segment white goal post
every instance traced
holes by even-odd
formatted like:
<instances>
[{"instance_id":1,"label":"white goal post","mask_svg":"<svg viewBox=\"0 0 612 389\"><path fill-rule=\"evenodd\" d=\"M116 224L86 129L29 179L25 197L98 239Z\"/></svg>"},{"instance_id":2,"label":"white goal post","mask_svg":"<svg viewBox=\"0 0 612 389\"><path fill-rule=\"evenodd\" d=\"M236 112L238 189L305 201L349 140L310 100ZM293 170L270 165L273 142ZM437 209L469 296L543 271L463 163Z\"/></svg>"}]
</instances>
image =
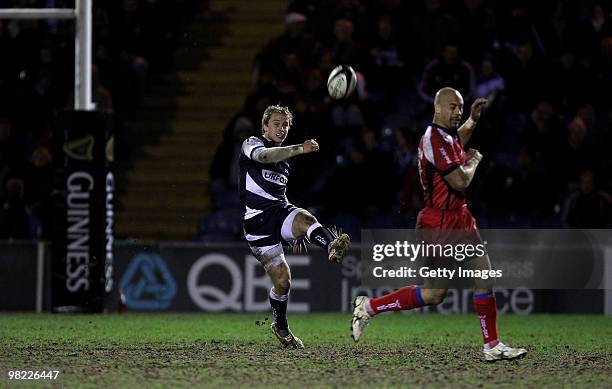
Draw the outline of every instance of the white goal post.
<instances>
[{"instance_id":1,"label":"white goal post","mask_svg":"<svg viewBox=\"0 0 612 389\"><path fill-rule=\"evenodd\" d=\"M74 109L90 111L94 109L94 105L91 100L91 60L92 38L92 0L75 0L76 9L58 9L49 8L45 9L7 8L0 8L0 19L74 19L76 23L75 36L75 56Z\"/></svg>"}]
</instances>

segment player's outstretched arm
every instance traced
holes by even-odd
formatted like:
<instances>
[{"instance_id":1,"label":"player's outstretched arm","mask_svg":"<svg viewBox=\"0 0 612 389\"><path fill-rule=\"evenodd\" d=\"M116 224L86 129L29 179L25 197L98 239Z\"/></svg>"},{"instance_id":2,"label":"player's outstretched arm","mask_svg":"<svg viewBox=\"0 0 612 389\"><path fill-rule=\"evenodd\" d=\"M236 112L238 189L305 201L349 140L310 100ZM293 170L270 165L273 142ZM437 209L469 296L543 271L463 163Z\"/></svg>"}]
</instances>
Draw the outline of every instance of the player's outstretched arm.
<instances>
[{"instance_id":1,"label":"player's outstretched arm","mask_svg":"<svg viewBox=\"0 0 612 389\"><path fill-rule=\"evenodd\" d=\"M474 176L477 167L483 156L475 149L469 149L467 153L467 159L465 163L445 176L443 177L453 189L459 191L464 191L470 184Z\"/></svg>"},{"instance_id":2,"label":"player's outstretched arm","mask_svg":"<svg viewBox=\"0 0 612 389\"><path fill-rule=\"evenodd\" d=\"M474 129L477 123L481 116L483 108L487 105L487 99L483 98L479 98L474 101L471 107L471 111L470 116L466 122L457 130L462 145L464 148L471 137Z\"/></svg>"},{"instance_id":3,"label":"player's outstretched arm","mask_svg":"<svg viewBox=\"0 0 612 389\"><path fill-rule=\"evenodd\" d=\"M318 143L313 139L307 140L301 145L296 145L280 147L261 148L253 151L252 158L254 160L261 163L274 163L282 161L301 154L305 154L318 151L319 147Z\"/></svg>"}]
</instances>

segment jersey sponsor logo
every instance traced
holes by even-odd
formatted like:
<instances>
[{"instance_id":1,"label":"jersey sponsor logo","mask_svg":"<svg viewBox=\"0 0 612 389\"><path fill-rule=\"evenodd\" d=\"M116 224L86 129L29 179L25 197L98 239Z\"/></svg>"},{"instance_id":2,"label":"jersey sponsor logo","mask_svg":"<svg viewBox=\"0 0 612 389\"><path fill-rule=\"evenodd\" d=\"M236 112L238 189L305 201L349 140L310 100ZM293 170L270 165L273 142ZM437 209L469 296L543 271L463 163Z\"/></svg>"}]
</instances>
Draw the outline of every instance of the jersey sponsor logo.
<instances>
[{"instance_id":1,"label":"jersey sponsor logo","mask_svg":"<svg viewBox=\"0 0 612 389\"><path fill-rule=\"evenodd\" d=\"M446 151L443 147L440 147L439 150L441 154L445 160L448 164L452 163L452 162L449 157Z\"/></svg>"},{"instance_id":2,"label":"jersey sponsor logo","mask_svg":"<svg viewBox=\"0 0 612 389\"><path fill-rule=\"evenodd\" d=\"M263 145L263 142L259 139L255 137L249 137L247 141L247 145L252 146L256 146Z\"/></svg>"},{"instance_id":3,"label":"jersey sponsor logo","mask_svg":"<svg viewBox=\"0 0 612 389\"><path fill-rule=\"evenodd\" d=\"M453 138L451 135L447 134L444 136L444 140L451 146L453 146L454 143Z\"/></svg>"},{"instance_id":4,"label":"jersey sponsor logo","mask_svg":"<svg viewBox=\"0 0 612 389\"><path fill-rule=\"evenodd\" d=\"M254 149L258 147L264 147L264 145L262 141L258 138L254 137L250 137L244 142L242 147L242 151L247 157L251 158L251 154Z\"/></svg>"},{"instance_id":5,"label":"jersey sponsor logo","mask_svg":"<svg viewBox=\"0 0 612 389\"><path fill-rule=\"evenodd\" d=\"M262 171L262 175L264 179L268 181L276 184L285 186L287 184L288 180L286 176L280 173L264 169Z\"/></svg>"}]
</instances>

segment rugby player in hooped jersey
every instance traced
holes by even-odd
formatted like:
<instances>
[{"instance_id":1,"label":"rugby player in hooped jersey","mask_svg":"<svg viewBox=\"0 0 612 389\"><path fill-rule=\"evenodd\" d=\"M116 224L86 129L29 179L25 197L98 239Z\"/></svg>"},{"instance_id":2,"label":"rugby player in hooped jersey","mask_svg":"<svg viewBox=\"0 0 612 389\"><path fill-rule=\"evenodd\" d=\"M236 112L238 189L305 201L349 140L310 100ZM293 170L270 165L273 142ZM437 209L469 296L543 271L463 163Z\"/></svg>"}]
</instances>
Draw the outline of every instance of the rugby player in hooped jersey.
<instances>
[{"instance_id":1,"label":"rugby player in hooped jersey","mask_svg":"<svg viewBox=\"0 0 612 389\"><path fill-rule=\"evenodd\" d=\"M304 247L304 238L328 251L329 262L339 262L349 248L350 240L347 234L323 227L311 213L288 202L285 192L289 176L289 158L318 151L320 145L313 139L307 140L302 144L282 147L292 123L292 114L287 107L275 105L266 108L262 118L262 135L250 137L243 142L240 158L240 196L244 214L242 222L245 237L254 255L264 267L272 282L273 286L269 293L269 299L275 319L271 326L271 330L284 348L304 348L303 342L290 331L286 316L287 305L291 282L291 275L289 267L284 257L283 243L293 244L294 250L300 251Z\"/></svg>"},{"instance_id":2,"label":"rugby player in hooped jersey","mask_svg":"<svg viewBox=\"0 0 612 389\"><path fill-rule=\"evenodd\" d=\"M436 93L434 104L435 112L432 124L427 128L419 144L419 172L424 195L424 208L417 217L417 230L425 234L433 232L437 239L447 240L453 232L461 231L462 235L472 241L481 239L475 221L468 209L465 199L465 191L471 182L482 155L475 149L463 150L469 140L487 100L480 97L472 104L470 118L460 127L463 110L463 98L457 90L450 88L443 88ZM387 311L408 310L427 305L441 304L448 290L444 285L435 285L432 280L426 278L424 287L407 286L389 294L371 299L361 295L355 299L351 328L353 340L358 341L371 318L380 313ZM526 354L526 350L522 348L511 348L499 341L497 333L495 295L490 281L476 278L474 282L474 308L479 317L480 325L484 341L483 352L486 361L520 358ZM468 262L472 269L488 270L492 268L487 253L483 256L471 258Z\"/></svg>"}]
</instances>

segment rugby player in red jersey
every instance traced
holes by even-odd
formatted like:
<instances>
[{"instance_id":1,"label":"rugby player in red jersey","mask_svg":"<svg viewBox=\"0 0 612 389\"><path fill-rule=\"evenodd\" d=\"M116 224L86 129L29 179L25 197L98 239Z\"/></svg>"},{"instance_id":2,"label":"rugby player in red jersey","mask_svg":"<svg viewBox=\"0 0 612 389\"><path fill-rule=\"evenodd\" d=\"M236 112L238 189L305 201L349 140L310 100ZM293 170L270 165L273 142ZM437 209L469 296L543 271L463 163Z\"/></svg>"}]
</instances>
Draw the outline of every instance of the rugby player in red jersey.
<instances>
[{"instance_id":1,"label":"rugby player in red jersey","mask_svg":"<svg viewBox=\"0 0 612 389\"><path fill-rule=\"evenodd\" d=\"M473 241L480 239L475 220L468 209L465 198L465 191L471 182L482 156L476 149L464 150L481 115L487 99L479 98L472 104L470 118L460 127L463 110L463 98L457 90L450 88L443 88L436 93L434 104L435 111L433 122L427 129L421 139L419 146L419 172L424 195L424 206L417 218L417 231L434 231L438 241L447 239L453 231L460 231L463 236ZM371 318L380 313L387 311L407 310L423 306L440 304L446 296L447 287L433 286L427 279L424 286L407 286L388 294L374 299L359 295L355 300L351 328L353 340L358 341ZM497 330L495 297L490 280L486 282L475 278L473 302L475 310L479 317L484 343L483 351L485 360L492 361L522 357L527 353L524 348L511 348L499 341ZM486 255L470 259L470 268L486 270L491 269L489 257Z\"/></svg>"}]
</instances>

